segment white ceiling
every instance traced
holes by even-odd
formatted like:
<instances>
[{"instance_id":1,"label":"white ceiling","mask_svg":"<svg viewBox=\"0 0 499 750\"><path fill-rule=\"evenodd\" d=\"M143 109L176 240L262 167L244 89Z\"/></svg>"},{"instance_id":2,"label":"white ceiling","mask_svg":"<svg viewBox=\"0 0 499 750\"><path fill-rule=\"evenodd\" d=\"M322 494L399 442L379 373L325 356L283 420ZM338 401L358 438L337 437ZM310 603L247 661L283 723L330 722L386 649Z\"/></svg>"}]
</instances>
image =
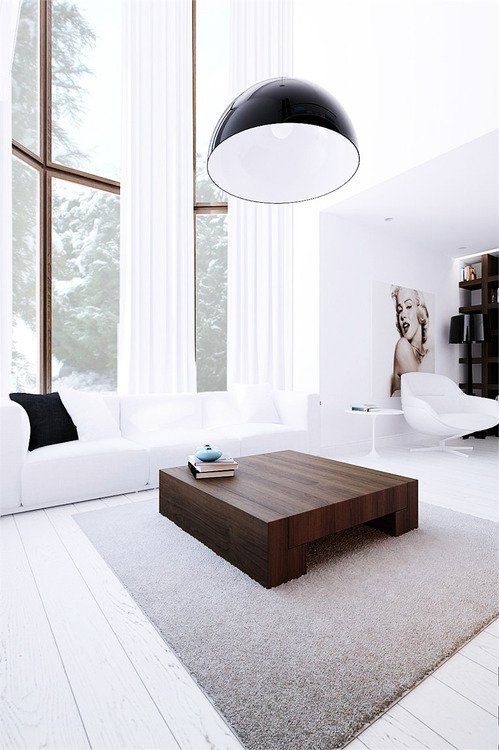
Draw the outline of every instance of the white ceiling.
<instances>
[{"instance_id":1,"label":"white ceiling","mask_svg":"<svg viewBox=\"0 0 499 750\"><path fill-rule=\"evenodd\" d=\"M344 201L336 203L326 210L337 216L376 229L382 229L396 236L454 257L462 256L499 247L499 129L491 132ZM385 217L393 217L393 221L386 222Z\"/></svg>"},{"instance_id":2,"label":"white ceiling","mask_svg":"<svg viewBox=\"0 0 499 750\"><path fill-rule=\"evenodd\" d=\"M354 179L321 205L325 207L352 196L490 132L499 126L499 47L497 43L497 31L499 27L499 2L495 0L294 0L293 75L321 85L337 98L349 115L357 135L361 159L359 169Z\"/></svg>"}]
</instances>

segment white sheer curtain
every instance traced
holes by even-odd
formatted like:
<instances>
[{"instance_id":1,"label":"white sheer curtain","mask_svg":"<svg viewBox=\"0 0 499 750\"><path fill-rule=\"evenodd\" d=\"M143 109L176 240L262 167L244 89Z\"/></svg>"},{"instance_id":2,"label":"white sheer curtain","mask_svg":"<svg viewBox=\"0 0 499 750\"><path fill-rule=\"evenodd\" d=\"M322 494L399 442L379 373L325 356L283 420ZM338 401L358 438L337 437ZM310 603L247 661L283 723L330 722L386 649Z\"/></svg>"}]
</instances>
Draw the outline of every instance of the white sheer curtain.
<instances>
[{"instance_id":1,"label":"white sheer curtain","mask_svg":"<svg viewBox=\"0 0 499 750\"><path fill-rule=\"evenodd\" d=\"M229 198L228 225L228 381L249 383L268 382L278 388L292 388L292 207L257 204ZM235 96L256 82L283 75L292 76L292 0L231 0L231 78L232 92Z\"/></svg>"},{"instance_id":2,"label":"white sheer curtain","mask_svg":"<svg viewBox=\"0 0 499 750\"><path fill-rule=\"evenodd\" d=\"M19 0L0 0L0 396L6 395L10 391L11 377L12 335L12 176L11 89L11 73L20 4Z\"/></svg>"},{"instance_id":3,"label":"white sheer curtain","mask_svg":"<svg viewBox=\"0 0 499 750\"><path fill-rule=\"evenodd\" d=\"M194 316L193 197L191 3L183 0L125 0L123 7L123 105L121 211L121 274L118 379L118 389L123 392L178 392L195 390Z\"/></svg>"}]
</instances>

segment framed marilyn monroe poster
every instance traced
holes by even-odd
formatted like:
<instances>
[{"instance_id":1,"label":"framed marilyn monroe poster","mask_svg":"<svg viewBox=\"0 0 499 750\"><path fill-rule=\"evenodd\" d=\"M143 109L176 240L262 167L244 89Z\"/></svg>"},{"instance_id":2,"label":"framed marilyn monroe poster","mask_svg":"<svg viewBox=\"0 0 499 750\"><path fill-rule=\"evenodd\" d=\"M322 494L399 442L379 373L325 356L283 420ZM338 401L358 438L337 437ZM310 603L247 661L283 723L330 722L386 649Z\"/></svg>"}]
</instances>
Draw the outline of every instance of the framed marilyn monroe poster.
<instances>
[{"instance_id":1,"label":"framed marilyn monroe poster","mask_svg":"<svg viewBox=\"0 0 499 750\"><path fill-rule=\"evenodd\" d=\"M381 282L373 282L372 291L372 391L373 398L385 398L391 396L400 396L400 376L406 372L435 372L435 356L433 330L434 320L434 295L418 289Z\"/></svg>"}]
</instances>

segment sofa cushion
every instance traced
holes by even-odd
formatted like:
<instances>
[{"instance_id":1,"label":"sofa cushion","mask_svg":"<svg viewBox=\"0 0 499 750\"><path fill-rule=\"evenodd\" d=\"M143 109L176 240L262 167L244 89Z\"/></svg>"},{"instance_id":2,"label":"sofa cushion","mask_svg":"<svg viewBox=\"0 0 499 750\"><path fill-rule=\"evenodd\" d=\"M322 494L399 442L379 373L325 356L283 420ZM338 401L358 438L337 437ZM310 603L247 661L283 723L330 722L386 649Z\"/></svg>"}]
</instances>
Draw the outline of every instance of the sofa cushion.
<instances>
[{"instance_id":1,"label":"sofa cushion","mask_svg":"<svg viewBox=\"0 0 499 750\"><path fill-rule=\"evenodd\" d=\"M266 423L244 423L224 428L214 428L205 432L212 444L221 445L222 435L228 440L240 440L240 455L242 456L284 450L294 450L307 452L308 448L308 431L280 424Z\"/></svg>"},{"instance_id":2,"label":"sofa cushion","mask_svg":"<svg viewBox=\"0 0 499 750\"><path fill-rule=\"evenodd\" d=\"M143 447L123 438L113 438L93 441L74 441L43 447L33 451L28 455L22 470L21 488L23 506L47 506L112 495L146 487L149 473L149 460L147 452Z\"/></svg>"},{"instance_id":3,"label":"sofa cushion","mask_svg":"<svg viewBox=\"0 0 499 750\"><path fill-rule=\"evenodd\" d=\"M182 430L201 428L202 423L201 400L197 394L148 394L146 395L136 395L122 396L120 406L122 435L133 439L138 435L147 432L156 432L163 429Z\"/></svg>"},{"instance_id":4,"label":"sofa cushion","mask_svg":"<svg viewBox=\"0 0 499 750\"><path fill-rule=\"evenodd\" d=\"M227 391L201 393L200 395L202 402L202 420L203 428L210 428L238 424L242 422L242 417L236 399L235 394Z\"/></svg>"},{"instance_id":5,"label":"sofa cushion","mask_svg":"<svg viewBox=\"0 0 499 750\"><path fill-rule=\"evenodd\" d=\"M271 386L267 383L262 384L252 384L248 385L236 384L231 387L231 391L235 396L239 409L241 413L243 422L252 423L280 423L281 421L273 400Z\"/></svg>"},{"instance_id":6,"label":"sofa cushion","mask_svg":"<svg viewBox=\"0 0 499 750\"><path fill-rule=\"evenodd\" d=\"M102 394L98 392L81 391L72 389L60 389L60 396L77 429L79 441L91 441L122 437L118 422L111 412Z\"/></svg>"},{"instance_id":7,"label":"sofa cushion","mask_svg":"<svg viewBox=\"0 0 499 750\"><path fill-rule=\"evenodd\" d=\"M223 452L235 457L240 456L240 440L236 437L228 437L221 433L214 442L210 430L167 430L145 433L136 437L137 442L149 451L150 467L149 482L151 486L157 487L159 483L159 470L187 464L187 457L194 452L196 448L211 440L214 447L219 447Z\"/></svg>"},{"instance_id":8,"label":"sofa cushion","mask_svg":"<svg viewBox=\"0 0 499 750\"><path fill-rule=\"evenodd\" d=\"M76 427L61 399L59 393L41 394L11 393L9 398L23 407L28 416L30 427L30 433L28 451L33 451L41 447L78 440L78 435Z\"/></svg>"},{"instance_id":9,"label":"sofa cushion","mask_svg":"<svg viewBox=\"0 0 499 750\"><path fill-rule=\"evenodd\" d=\"M113 392L101 392L101 394L107 407L111 413L118 425L120 425L120 398L117 393Z\"/></svg>"}]
</instances>

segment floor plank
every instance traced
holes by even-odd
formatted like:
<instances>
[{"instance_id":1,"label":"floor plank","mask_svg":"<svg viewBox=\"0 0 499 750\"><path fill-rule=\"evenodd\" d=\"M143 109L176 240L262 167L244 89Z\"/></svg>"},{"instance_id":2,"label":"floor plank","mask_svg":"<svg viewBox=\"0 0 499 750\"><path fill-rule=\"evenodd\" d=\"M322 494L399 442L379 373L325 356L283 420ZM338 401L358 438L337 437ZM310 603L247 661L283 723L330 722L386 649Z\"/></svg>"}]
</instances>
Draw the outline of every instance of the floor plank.
<instances>
[{"instance_id":1,"label":"floor plank","mask_svg":"<svg viewBox=\"0 0 499 750\"><path fill-rule=\"evenodd\" d=\"M497 619L487 627L485 631L486 632L498 638L499 638L499 619Z\"/></svg>"},{"instance_id":2,"label":"floor plank","mask_svg":"<svg viewBox=\"0 0 499 750\"><path fill-rule=\"evenodd\" d=\"M471 460L437 453L414 454L404 444L379 448L381 458L372 460L356 448L346 447L338 451L329 449L320 452L325 456L417 478L419 482L420 500L490 520L497 520L498 511L496 498L499 492L499 476L497 470L499 455L499 440L472 441L475 449ZM467 658L468 664L462 663L463 668L458 675L456 666L446 667L450 660L434 673L433 678L437 680L442 671L442 682L452 682L451 687L458 693L457 704L461 705L460 700L490 710L496 691L489 691L497 665L493 637L499 642L499 619L461 650L459 659ZM404 725L400 727L389 719L397 708L405 708L406 703L399 703L361 734L358 739L368 745L375 736L374 746L380 742L380 750L385 746L395 749L413 746ZM430 739L438 748L437 740L431 735L434 731L452 746L449 729L452 718L441 713L438 704L432 704L431 697L428 702L428 715L432 721L431 730L419 719L416 726L430 732ZM467 750L476 750L483 747L489 750L496 747L496 742L491 743L490 714L472 709L474 721L474 744L463 747ZM425 680L408 695L431 696L433 691L431 680ZM424 744L425 740L418 735L414 739ZM457 726L462 720L457 717Z\"/></svg>"},{"instance_id":3,"label":"floor plank","mask_svg":"<svg viewBox=\"0 0 499 750\"><path fill-rule=\"evenodd\" d=\"M76 748L89 746L82 727L85 723L92 745L100 750L130 750L178 747L188 750L242 749L238 741L153 628L73 520L73 514L159 497L157 489L22 514L2 519L15 533L2 553L2 567L15 572L3 603L4 629L2 648L9 657L0 684L2 697L7 696L8 708L0 718L0 727L6 748ZM449 746L465 750L492 750L495 746L495 724L490 712L494 698L491 688L496 668L499 627L497 620L347 746L351 750L448 750ZM485 518L496 518L498 441L472 441L476 449L470 460L442 454L412 454L402 445L380 448L381 458L373 462L351 449L333 457L419 479L421 500ZM35 581L15 525L19 526L36 577Z\"/></svg>"},{"instance_id":4,"label":"floor plank","mask_svg":"<svg viewBox=\"0 0 499 750\"><path fill-rule=\"evenodd\" d=\"M0 518L0 557L2 576L0 620L1 625L0 692L1 697L0 726L1 746L3 750L41 748L77 749L90 747L69 682L66 675L13 517Z\"/></svg>"},{"instance_id":5,"label":"floor plank","mask_svg":"<svg viewBox=\"0 0 499 750\"><path fill-rule=\"evenodd\" d=\"M443 737L452 745L460 750L493 750L496 746L497 739L496 732L497 721L494 717L431 675L421 684L403 698L399 704L431 729Z\"/></svg>"},{"instance_id":6,"label":"floor plank","mask_svg":"<svg viewBox=\"0 0 499 750\"><path fill-rule=\"evenodd\" d=\"M109 497L101 498L103 503L109 507L113 507L125 504L130 504L131 500L128 495L118 495Z\"/></svg>"},{"instance_id":7,"label":"floor plank","mask_svg":"<svg viewBox=\"0 0 499 750\"><path fill-rule=\"evenodd\" d=\"M457 653L446 662L434 673L434 677L444 683L495 717L499 700L496 675L492 672L474 661L468 659L460 653Z\"/></svg>"},{"instance_id":8,"label":"floor plank","mask_svg":"<svg viewBox=\"0 0 499 750\"><path fill-rule=\"evenodd\" d=\"M360 739L369 750L452 750L453 746L431 729L407 711L398 703L361 734Z\"/></svg>"},{"instance_id":9,"label":"floor plank","mask_svg":"<svg viewBox=\"0 0 499 750\"><path fill-rule=\"evenodd\" d=\"M72 513L80 507L71 509L66 506L46 510L48 517L83 578L89 587L116 635L176 738L181 747L196 750L204 748L216 748L220 750L239 750L240 744L176 657L74 521Z\"/></svg>"},{"instance_id":10,"label":"floor plank","mask_svg":"<svg viewBox=\"0 0 499 750\"><path fill-rule=\"evenodd\" d=\"M159 489L155 489L145 490L133 493L127 493L126 495L130 500L132 502L140 502L145 500L154 499L159 499Z\"/></svg>"},{"instance_id":11,"label":"floor plank","mask_svg":"<svg viewBox=\"0 0 499 750\"><path fill-rule=\"evenodd\" d=\"M490 438L486 441L471 440L455 442L467 445L472 444L474 448L473 455L468 459L444 453L411 453L408 446L402 440L401 444L378 448L381 457L372 459L356 446L345 446L341 448L325 448L321 450L321 455L388 472L417 478L419 482L419 500L491 520L498 520L498 505L496 499L499 494L499 475L497 469L499 458L499 440Z\"/></svg>"},{"instance_id":12,"label":"floor plank","mask_svg":"<svg viewBox=\"0 0 499 750\"><path fill-rule=\"evenodd\" d=\"M350 743L346 746L345 746L343 750L366 750L366 745L358 738L356 738Z\"/></svg>"},{"instance_id":13,"label":"floor plank","mask_svg":"<svg viewBox=\"0 0 499 750\"><path fill-rule=\"evenodd\" d=\"M164 750L179 750L175 739L137 674L91 594L71 560L44 511L36 511L17 515L15 519L62 659L91 745L108 748L160 748Z\"/></svg>"},{"instance_id":14,"label":"floor plank","mask_svg":"<svg viewBox=\"0 0 499 750\"><path fill-rule=\"evenodd\" d=\"M497 638L485 631L484 631L475 638L460 650L460 653L469 659L481 665L492 672L496 673L499 660L499 643Z\"/></svg>"}]
</instances>

